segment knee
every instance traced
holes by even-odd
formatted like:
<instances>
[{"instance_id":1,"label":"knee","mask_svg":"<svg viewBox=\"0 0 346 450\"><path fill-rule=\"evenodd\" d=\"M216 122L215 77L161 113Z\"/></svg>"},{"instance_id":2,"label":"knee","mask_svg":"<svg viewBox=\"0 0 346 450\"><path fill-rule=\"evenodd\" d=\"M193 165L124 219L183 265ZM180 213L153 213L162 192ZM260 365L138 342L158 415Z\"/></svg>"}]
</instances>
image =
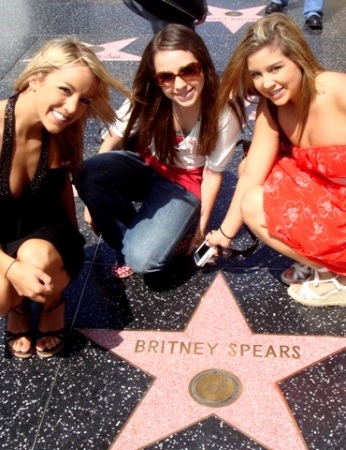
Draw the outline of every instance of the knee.
<instances>
[{"instance_id":1,"label":"knee","mask_svg":"<svg viewBox=\"0 0 346 450\"><path fill-rule=\"evenodd\" d=\"M132 255L126 256L126 264L127 264L131 267L134 272L140 274L144 274L161 270L163 267L160 266L156 261L152 261L150 257L148 255L145 257L141 257L140 255L136 255Z\"/></svg>"},{"instance_id":2,"label":"knee","mask_svg":"<svg viewBox=\"0 0 346 450\"><path fill-rule=\"evenodd\" d=\"M36 239L31 239L24 242L19 248L17 254L17 259L22 262L26 262L32 264L37 267L44 271L51 269L62 269L63 263L61 256L55 248L50 242L42 240Z\"/></svg>"},{"instance_id":3,"label":"knee","mask_svg":"<svg viewBox=\"0 0 346 450\"><path fill-rule=\"evenodd\" d=\"M256 186L245 193L242 199L240 206L242 217L244 222L251 228L255 227L262 222L263 218L263 188L259 186Z\"/></svg>"},{"instance_id":4,"label":"knee","mask_svg":"<svg viewBox=\"0 0 346 450\"><path fill-rule=\"evenodd\" d=\"M92 172L93 174L92 163L91 159L85 160L79 167L77 176L74 181L75 183L76 188L78 192L82 192L87 191L87 190L90 185Z\"/></svg>"},{"instance_id":5,"label":"knee","mask_svg":"<svg viewBox=\"0 0 346 450\"><path fill-rule=\"evenodd\" d=\"M133 251L128 247L124 253L126 262L132 269L136 273L143 274L160 271L164 268L165 263L162 258L158 259L154 252L150 252L150 250L144 251L140 251L138 247L133 249Z\"/></svg>"},{"instance_id":6,"label":"knee","mask_svg":"<svg viewBox=\"0 0 346 450\"><path fill-rule=\"evenodd\" d=\"M118 166L117 161L118 151L116 152L108 151L94 156L84 161L80 166L78 170L78 173L75 179L75 185L78 192L82 199L86 198L97 201L99 193L108 188L117 178L117 170Z\"/></svg>"},{"instance_id":7,"label":"knee","mask_svg":"<svg viewBox=\"0 0 346 450\"><path fill-rule=\"evenodd\" d=\"M146 239L145 233L139 233L135 230L128 230L123 240L123 247L122 252L124 256L126 264L130 266L135 273L143 274L160 271L165 267L170 252L160 244L158 240Z\"/></svg>"}]
</instances>

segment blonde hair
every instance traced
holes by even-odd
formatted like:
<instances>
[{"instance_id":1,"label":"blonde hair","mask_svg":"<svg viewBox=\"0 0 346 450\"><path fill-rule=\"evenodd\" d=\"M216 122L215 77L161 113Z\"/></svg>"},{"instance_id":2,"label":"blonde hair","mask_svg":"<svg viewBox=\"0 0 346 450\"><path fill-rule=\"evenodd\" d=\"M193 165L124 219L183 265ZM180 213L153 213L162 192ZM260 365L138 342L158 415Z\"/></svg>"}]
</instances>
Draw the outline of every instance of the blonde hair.
<instances>
[{"instance_id":1,"label":"blonde hair","mask_svg":"<svg viewBox=\"0 0 346 450\"><path fill-rule=\"evenodd\" d=\"M123 86L121 82L110 74L102 63L97 57L93 50L74 38L63 38L49 41L41 48L24 69L17 79L14 85L14 90L19 93L25 91L29 86L29 80L32 75L39 74L45 76L54 70L63 68L64 66L77 63L81 63L88 67L98 81L98 87L97 92L91 103L86 110L86 114L81 118L62 131L57 137L60 145L62 160L75 168L82 158L84 134L85 125L88 118L96 119L108 125L112 124L117 119L115 111L111 104L111 88L122 94L126 97L130 97L128 90Z\"/></svg>"},{"instance_id":2,"label":"blonde hair","mask_svg":"<svg viewBox=\"0 0 346 450\"><path fill-rule=\"evenodd\" d=\"M219 94L219 108L223 108L228 103L236 114L241 124L247 121L245 105L245 100L252 102L252 97L260 95L255 88L247 66L248 57L267 46L277 46L285 56L295 63L300 69L302 73L302 83L300 109L300 138L305 125L310 105L316 94L315 78L317 74L325 70L314 55L301 31L293 20L281 13L274 13L259 20L248 28L235 49L222 75Z\"/></svg>"}]
</instances>

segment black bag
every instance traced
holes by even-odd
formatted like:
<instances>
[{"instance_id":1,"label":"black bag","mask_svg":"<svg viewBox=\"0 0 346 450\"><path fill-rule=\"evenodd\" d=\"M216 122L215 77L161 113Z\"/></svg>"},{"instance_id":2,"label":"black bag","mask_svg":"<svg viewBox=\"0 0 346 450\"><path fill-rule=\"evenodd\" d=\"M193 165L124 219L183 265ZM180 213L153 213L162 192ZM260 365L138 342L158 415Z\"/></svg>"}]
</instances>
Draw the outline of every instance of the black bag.
<instances>
[{"instance_id":1,"label":"black bag","mask_svg":"<svg viewBox=\"0 0 346 450\"><path fill-rule=\"evenodd\" d=\"M184 24L190 24L203 18L205 14L206 4L205 0L134 0L150 13L162 20Z\"/></svg>"}]
</instances>

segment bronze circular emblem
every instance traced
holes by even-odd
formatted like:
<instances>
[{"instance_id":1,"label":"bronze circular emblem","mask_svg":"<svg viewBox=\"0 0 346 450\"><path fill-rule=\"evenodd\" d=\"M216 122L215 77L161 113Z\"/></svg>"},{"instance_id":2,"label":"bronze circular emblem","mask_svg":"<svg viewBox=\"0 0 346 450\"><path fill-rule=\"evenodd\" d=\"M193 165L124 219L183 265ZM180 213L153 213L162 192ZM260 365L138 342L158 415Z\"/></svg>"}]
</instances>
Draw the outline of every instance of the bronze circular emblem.
<instances>
[{"instance_id":1,"label":"bronze circular emblem","mask_svg":"<svg viewBox=\"0 0 346 450\"><path fill-rule=\"evenodd\" d=\"M239 11L227 11L229 12L225 13L225 15L234 17L238 17L243 15L243 13Z\"/></svg>"},{"instance_id":2,"label":"bronze circular emblem","mask_svg":"<svg viewBox=\"0 0 346 450\"><path fill-rule=\"evenodd\" d=\"M220 407L228 405L234 402L241 395L241 384L239 378L226 370L211 369L202 372L198 374L191 380L189 388L190 394L197 402L205 406Z\"/></svg>"}]
</instances>

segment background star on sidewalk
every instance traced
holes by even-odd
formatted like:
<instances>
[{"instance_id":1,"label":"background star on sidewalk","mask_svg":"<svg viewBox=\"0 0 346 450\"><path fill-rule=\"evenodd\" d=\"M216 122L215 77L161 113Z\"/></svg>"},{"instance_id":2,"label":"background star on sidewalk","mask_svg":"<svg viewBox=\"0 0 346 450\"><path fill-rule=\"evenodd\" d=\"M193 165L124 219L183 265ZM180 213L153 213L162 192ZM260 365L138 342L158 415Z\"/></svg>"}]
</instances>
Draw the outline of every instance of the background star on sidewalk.
<instances>
[{"instance_id":1,"label":"background star on sidewalk","mask_svg":"<svg viewBox=\"0 0 346 450\"><path fill-rule=\"evenodd\" d=\"M108 42L100 44L83 43L89 47L92 47L95 52L100 60L105 61L139 61L142 57L121 51L119 51L137 39L138 38L130 38L130 39Z\"/></svg>"},{"instance_id":2,"label":"background star on sidewalk","mask_svg":"<svg viewBox=\"0 0 346 450\"><path fill-rule=\"evenodd\" d=\"M208 22L220 22L233 33L236 33L241 27L247 23L255 22L261 17L257 13L264 9L265 5L263 6L255 7L243 9L235 10L216 7L208 6L209 13L206 20Z\"/></svg>"},{"instance_id":3,"label":"background star on sidewalk","mask_svg":"<svg viewBox=\"0 0 346 450\"><path fill-rule=\"evenodd\" d=\"M278 384L328 356L345 348L345 339L337 337L258 334L252 332L223 276L218 274L195 310L185 330L180 332L152 331L79 330L93 341L136 366L153 377L153 383L130 417L111 447L112 450L131 450L150 445L184 429L213 415L231 425L263 446L277 450L306 450L306 444ZM206 406L199 403L189 394L189 387L192 379L200 372L212 369L224 370L235 375L241 382L241 393L235 402L226 406Z\"/></svg>"}]
</instances>

